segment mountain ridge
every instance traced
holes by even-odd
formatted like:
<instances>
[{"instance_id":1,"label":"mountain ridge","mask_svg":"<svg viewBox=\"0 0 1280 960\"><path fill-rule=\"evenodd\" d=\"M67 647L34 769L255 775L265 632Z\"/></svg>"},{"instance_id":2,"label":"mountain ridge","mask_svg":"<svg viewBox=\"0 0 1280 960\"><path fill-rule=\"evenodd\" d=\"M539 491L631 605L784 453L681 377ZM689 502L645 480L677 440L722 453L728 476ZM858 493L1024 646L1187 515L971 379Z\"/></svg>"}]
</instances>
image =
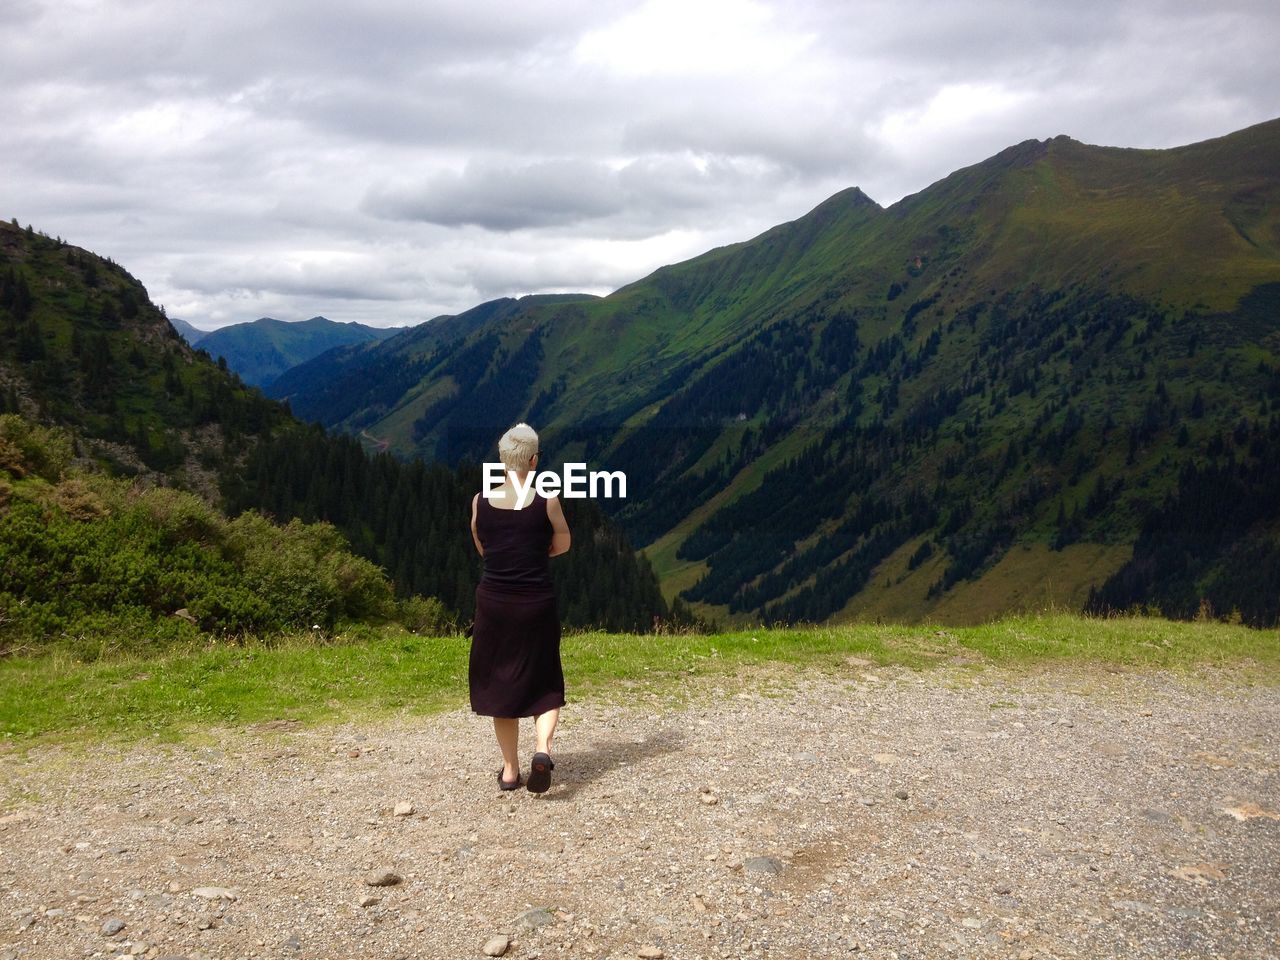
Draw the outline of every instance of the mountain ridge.
<instances>
[{"instance_id":1,"label":"mountain ridge","mask_svg":"<svg viewBox=\"0 0 1280 960\"><path fill-rule=\"evenodd\" d=\"M202 338L208 335L209 331L202 330L182 319L170 317L169 322L188 344L196 346Z\"/></svg>"},{"instance_id":2,"label":"mountain ridge","mask_svg":"<svg viewBox=\"0 0 1280 960\"><path fill-rule=\"evenodd\" d=\"M1190 495L1178 471L1196 461L1269 449L1280 341L1265 292L1280 279L1280 119L1211 140L1163 150L1097 147L1063 136L1017 143L884 208L850 187L789 223L655 271L599 300L496 312L406 361L379 344L334 358L316 379L355 385L365 376L389 387L373 396L336 398L313 389L307 364L290 373L291 405L331 426L384 438L399 455L451 461L484 458L491 437L519 418L536 423L553 455L626 470L636 497L612 509L653 560L667 592L714 616L775 619L873 615L872 584L901 617L981 617L1023 602L1036 581L1014 584L1025 569L1061 576L1059 594L1078 608L1129 564L1154 562L1138 532L1166 499ZM1210 590L1221 549L1206 546L1206 567L1183 591ZM1267 544L1267 515L1241 527L1247 541ZM1020 567L1001 562L1018 543L1028 550ZM1164 597L1171 609L1186 609L1186 598Z\"/></svg>"},{"instance_id":3,"label":"mountain ridge","mask_svg":"<svg viewBox=\"0 0 1280 960\"><path fill-rule=\"evenodd\" d=\"M223 327L207 333L198 341L198 345L216 359L221 357L246 383L264 388L287 370L336 347L390 339L405 328L377 328L357 323L343 323L316 316L302 321L283 321L269 317Z\"/></svg>"}]
</instances>

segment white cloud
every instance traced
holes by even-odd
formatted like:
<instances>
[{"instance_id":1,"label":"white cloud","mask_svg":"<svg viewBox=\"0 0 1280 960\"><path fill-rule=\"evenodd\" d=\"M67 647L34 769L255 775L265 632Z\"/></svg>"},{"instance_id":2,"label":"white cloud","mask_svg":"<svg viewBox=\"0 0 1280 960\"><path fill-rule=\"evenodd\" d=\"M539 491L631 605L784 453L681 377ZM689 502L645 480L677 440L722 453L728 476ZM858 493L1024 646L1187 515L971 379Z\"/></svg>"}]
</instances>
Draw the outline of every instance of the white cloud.
<instances>
[{"instance_id":1,"label":"white cloud","mask_svg":"<svg viewBox=\"0 0 1280 960\"><path fill-rule=\"evenodd\" d=\"M672 262L796 217L838 189L857 184L883 205L1020 140L1066 133L1089 142L1162 147L1216 136L1275 115L1280 67L1272 49L1280 7L1249 0L1208 5L1187 0L915 2L819 0L485 0L271 3L241 0L199 6L160 0L11 0L0 6L0 106L8 134L0 160L0 212L112 257L139 276L171 313L208 326L267 315L403 323L463 309L491 296L569 289L603 292Z\"/></svg>"},{"instance_id":2,"label":"white cloud","mask_svg":"<svg viewBox=\"0 0 1280 960\"><path fill-rule=\"evenodd\" d=\"M583 34L574 51L579 61L625 77L638 78L666 75L692 78L707 75L741 76L779 70L795 62L813 42L813 36L793 32L784 8L774 9L756 0L648 0L638 8L606 26Z\"/></svg>"},{"instance_id":3,"label":"white cloud","mask_svg":"<svg viewBox=\"0 0 1280 960\"><path fill-rule=\"evenodd\" d=\"M988 124L1002 119L1012 110L1025 103L1032 95L1028 92L1016 92L992 83L960 83L943 86L926 103L890 113L878 124L877 137L899 152L919 149L940 138L951 138L980 124Z\"/></svg>"}]
</instances>

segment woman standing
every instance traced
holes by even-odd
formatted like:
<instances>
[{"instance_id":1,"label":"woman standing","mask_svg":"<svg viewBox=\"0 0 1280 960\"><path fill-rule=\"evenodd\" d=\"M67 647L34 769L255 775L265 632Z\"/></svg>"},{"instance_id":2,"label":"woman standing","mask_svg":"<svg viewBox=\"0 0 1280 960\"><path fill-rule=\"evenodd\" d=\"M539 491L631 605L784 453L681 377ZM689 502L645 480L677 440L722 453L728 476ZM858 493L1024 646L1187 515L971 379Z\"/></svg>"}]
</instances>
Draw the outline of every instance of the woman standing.
<instances>
[{"instance_id":1,"label":"woman standing","mask_svg":"<svg viewBox=\"0 0 1280 960\"><path fill-rule=\"evenodd\" d=\"M494 730L504 761L497 778L501 790L515 790L522 784L518 756L519 718L534 717L537 741L526 788L535 793L545 792L551 784L551 746L560 708L565 703L564 682L559 650L560 628L556 598L550 574L549 558L569 551L571 536L558 497L542 498L527 480L538 464L538 435L528 424L520 423L508 430L499 441L499 454L509 477L490 499L477 492L472 501L471 530L476 547L483 560L483 572L475 593L476 609L469 663L470 700L474 713L493 717ZM523 502L509 474L513 473L525 494Z\"/></svg>"}]
</instances>

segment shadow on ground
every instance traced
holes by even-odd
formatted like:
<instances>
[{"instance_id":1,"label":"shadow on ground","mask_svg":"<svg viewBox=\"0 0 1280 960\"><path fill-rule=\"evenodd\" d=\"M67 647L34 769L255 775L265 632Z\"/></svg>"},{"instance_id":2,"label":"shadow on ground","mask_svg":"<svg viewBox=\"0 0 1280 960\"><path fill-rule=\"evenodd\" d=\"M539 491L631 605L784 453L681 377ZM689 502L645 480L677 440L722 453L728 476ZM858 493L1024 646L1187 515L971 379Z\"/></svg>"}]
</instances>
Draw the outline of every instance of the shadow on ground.
<instances>
[{"instance_id":1,"label":"shadow on ground","mask_svg":"<svg viewBox=\"0 0 1280 960\"><path fill-rule=\"evenodd\" d=\"M644 776L643 764L647 760L682 750L685 742L684 734L678 731L660 731L648 735L642 740L625 739L597 740L589 746L560 751L555 754L556 764L552 789L545 795L545 799L552 801L572 800L582 786L602 778L612 771L624 766L635 767L634 774Z\"/></svg>"}]
</instances>

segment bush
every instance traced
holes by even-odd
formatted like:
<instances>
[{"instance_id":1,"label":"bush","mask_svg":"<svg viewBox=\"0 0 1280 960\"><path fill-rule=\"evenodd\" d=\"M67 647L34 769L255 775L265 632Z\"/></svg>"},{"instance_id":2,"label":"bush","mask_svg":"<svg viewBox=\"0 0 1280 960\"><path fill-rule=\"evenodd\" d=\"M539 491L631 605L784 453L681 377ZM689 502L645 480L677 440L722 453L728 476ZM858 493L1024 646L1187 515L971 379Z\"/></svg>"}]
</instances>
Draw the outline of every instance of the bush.
<instances>
[{"instance_id":1,"label":"bush","mask_svg":"<svg viewBox=\"0 0 1280 960\"><path fill-rule=\"evenodd\" d=\"M69 467L74 456L74 448L71 436L67 431L56 427L44 427L30 422L16 414L0 415L0 468L19 478L32 475L55 481L59 480Z\"/></svg>"},{"instance_id":2,"label":"bush","mask_svg":"<svg viewBox=\"0 0 1280 960\"><path fill-rule=\"evenodd\" d=\"M126 502L120 505L134 510L164 533L162 539L171 544L187 541L203 542L215 539L226 519L199 497L187 492L166 488L147 489L131 485Z\"/></svg>"},{"instance_id":3,"label":"bush","mask_svg":"<svg viewBox=\"0 0 1280 960\"><path fill-rule=\"evenodd\" d=\"M276 620L276 612L265 598L242 584L224 583L217 589L197 595L191 600L186 608L199 624L206 629L223 633L244 634L270 629L270 625Z\"/></svg>"},{"instance_id":4,"label":"bush","mask_svg":"<svg viewBox=\"0 0 1280 960\"><path fill-rule=\"evenodd\" d=\"M272 625L284 628L318 625L329 630L342 618L358 619L390 614L392 590L381 570L369 561L349 554L344 536L328 523L305 524L295 519L281 528L252 510L229 522L227 537L228 554L240 567L245 585L259 595L273 600Z\"/></svg>"},{"instance_id":5,"label":"bush","mask_svg":"<svg viewBox=\"0 0 1280 960\"><path fill-rule=\"evenodd\" d=\"M399 601L396 606L395 620L412 633L432 636L450 634L457 631L457 623L454 617L440 600L434 597L413 596Z\"/></svg>"},{"instance_id":6,"label":"bush","mask_svg":"<svg viewBox=\"0 0 1280 960\"><path fill-rule=\"evenodd\" d=\"M72 519L83 521L96 519L106 515L108 511L107 507L100 496L84 478L74 477L63 481L53 488L52 495L53 502Z\"/></svg>"},{"instance_id":7,"label":"bush","mask_svg":"<svg viewBox=\"0 0 1280 960\"><path fill-rule=\"evenodd\" d=\"M377 566L352 554L344 537L331 525L293 522L281 527L252 511L229 521L192 494L97 476L74 476L53 485L29 479L6 485L10 505L0 512L0 647L6 649L55 642L85 651L118 644L141 647L193 636L200 630L221 635L270 634L320 625L327 631L343 621L388 618L398 612L388 580ZM440 614L428 606L415 609L425 622L440 623ZM195 625L172 616L185 607Z\"/></svg>"}]
</instances>

